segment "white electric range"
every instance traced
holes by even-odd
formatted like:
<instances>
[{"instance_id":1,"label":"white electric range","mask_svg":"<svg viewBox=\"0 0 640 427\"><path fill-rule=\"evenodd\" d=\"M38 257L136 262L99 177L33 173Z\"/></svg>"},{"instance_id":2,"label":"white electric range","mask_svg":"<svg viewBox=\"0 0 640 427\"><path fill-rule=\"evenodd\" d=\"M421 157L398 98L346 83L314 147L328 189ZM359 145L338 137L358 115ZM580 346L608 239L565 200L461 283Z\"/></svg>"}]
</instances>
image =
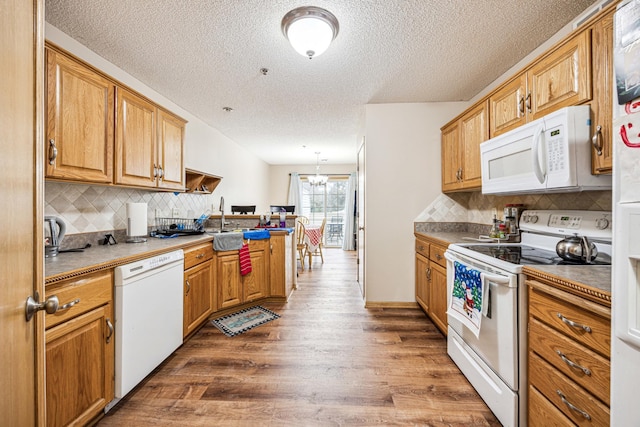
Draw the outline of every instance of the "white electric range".
<instances>
[{"instance_id":1,"label":"white electric range","mask_svg":"<svg viewBox=\"0 0 640 427\"><path fill-rule=\"evenodd\" d=\"M489 285L486 312L483 316L478 336L459 320L449 314L447 345L450 356L504 426L526 426L526 402L527 380L526 376L527 346L527 293L522 266L576 264L564 260L555 252L556 244L565 237L575 235L586 236L597 246L598 254L591 264L606 265L611 263L611 212L598 211L552 210L523 211L520 221L521 243L474 242L453 244L446 250L448 301L451 305L456 264L470 269L477 270Z\"/></svg>"}]
</instances>

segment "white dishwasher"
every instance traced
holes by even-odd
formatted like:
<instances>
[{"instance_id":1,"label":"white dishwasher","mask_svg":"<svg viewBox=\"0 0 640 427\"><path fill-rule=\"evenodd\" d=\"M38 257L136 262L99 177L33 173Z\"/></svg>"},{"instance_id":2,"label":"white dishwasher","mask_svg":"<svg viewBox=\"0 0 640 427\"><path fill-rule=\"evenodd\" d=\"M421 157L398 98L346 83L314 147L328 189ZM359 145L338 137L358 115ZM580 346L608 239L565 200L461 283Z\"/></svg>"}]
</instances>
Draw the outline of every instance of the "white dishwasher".
<instances>
[{"instance_id":1,"label":"white dishwasher","mask_svg":"<svg viewBox=\"0 0 640 427\"><path fill-rule=\"evenodd\" d=\"M115 270L115 325L116 329L115 392L116 400L109 405L107 410L112 407L175 350L183 343L183 290L184 256L182 249L114 268Z\"/></svg>"}]
</instances>

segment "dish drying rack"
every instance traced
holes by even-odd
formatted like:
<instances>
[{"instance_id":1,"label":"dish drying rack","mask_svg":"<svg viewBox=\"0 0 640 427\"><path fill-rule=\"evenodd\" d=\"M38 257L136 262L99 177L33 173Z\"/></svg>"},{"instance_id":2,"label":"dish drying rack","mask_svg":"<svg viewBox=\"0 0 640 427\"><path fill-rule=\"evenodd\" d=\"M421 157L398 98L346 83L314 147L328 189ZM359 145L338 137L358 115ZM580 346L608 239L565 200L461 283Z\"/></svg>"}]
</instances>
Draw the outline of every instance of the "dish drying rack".
<instances>
[{"instance_id":1,"label":"dish drying rack","mask_svg":"<svg viewBox=\"0 0 640 427\"><path fill-rule=\"evenodd\" d=\"M156 234L167 235L172 235L177 234L181 235L200 234L204 233L204 223L207 218L198 218L194 219L188 218L156 218L156 228L157 226Z\"/></svg>"}]
</instances>

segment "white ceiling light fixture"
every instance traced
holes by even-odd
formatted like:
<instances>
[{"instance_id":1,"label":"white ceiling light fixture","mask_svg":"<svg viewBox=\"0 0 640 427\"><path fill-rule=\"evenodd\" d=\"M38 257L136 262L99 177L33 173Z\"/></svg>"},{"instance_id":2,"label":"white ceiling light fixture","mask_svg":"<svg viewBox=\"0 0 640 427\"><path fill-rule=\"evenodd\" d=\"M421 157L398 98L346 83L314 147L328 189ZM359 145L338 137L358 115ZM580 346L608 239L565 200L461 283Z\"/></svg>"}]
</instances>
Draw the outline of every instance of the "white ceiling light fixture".
<instances>
[{"instance_id":1,"label":"white ceiling light fixture","mask_svg":"<svg viewBox=\"0 0 640 427\"><path fill-rule=\"evenodd\" d=\"M316 173L315 175L311 175L307 177L308 180L311 186L321 186L326 185L326 184L328 180L328 176L319 174L320 169L319 160L319 156L320 152L315 152L316 156L317 156Z\"/></svg>"},{"instance_id":2,"label":"white ceiling light fixture","mask_svg":"<svg viewBox=\"0 0 640 427\"><path fill-rule=\"evenodd\" d=\"M294 9L289 12L283 17L281 25L282 31L293 47L298 53L311 59L320 55L327 50L329 46L338 34L339 26L337 18L330 12L324 9L313 6L306 6Z\"/></svg>"}]
</instances>

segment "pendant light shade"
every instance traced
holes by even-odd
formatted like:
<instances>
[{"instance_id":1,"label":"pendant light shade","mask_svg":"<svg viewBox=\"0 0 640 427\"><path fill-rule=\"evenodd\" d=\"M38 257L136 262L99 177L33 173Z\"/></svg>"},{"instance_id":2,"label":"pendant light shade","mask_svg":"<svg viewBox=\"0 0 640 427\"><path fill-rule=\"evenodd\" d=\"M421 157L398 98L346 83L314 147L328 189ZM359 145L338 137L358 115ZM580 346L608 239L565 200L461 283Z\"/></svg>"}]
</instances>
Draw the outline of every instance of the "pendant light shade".
<instances>
[{"instance_id":1,"label":"pendant light shade","mask_svg":"<svg viewBox=\"0 0 640 427\"><path fill-rule=\"evenodd\" d=\"M339 26L337 19L332 13L322 8L311 6L306 6L291 10L283 18L281 26L283 33L297 52L311 59L320 55L327 50L329 46L338 34Z\"/></svg>"},{"instance_id":2,"label":"pendant light shade","mask_svg":"<svg viewBox=\"0 0 640 427\"><path fill-rule=\"evenodd\" d=\"M319 174L320 170L319 160L319 156L320 152L316 152L317 159L316 168L316 173L317 174L308 176L307 178L311 186L322 186L326 184L328 180L328 176Z\"/></svg>"}]
</instances>

